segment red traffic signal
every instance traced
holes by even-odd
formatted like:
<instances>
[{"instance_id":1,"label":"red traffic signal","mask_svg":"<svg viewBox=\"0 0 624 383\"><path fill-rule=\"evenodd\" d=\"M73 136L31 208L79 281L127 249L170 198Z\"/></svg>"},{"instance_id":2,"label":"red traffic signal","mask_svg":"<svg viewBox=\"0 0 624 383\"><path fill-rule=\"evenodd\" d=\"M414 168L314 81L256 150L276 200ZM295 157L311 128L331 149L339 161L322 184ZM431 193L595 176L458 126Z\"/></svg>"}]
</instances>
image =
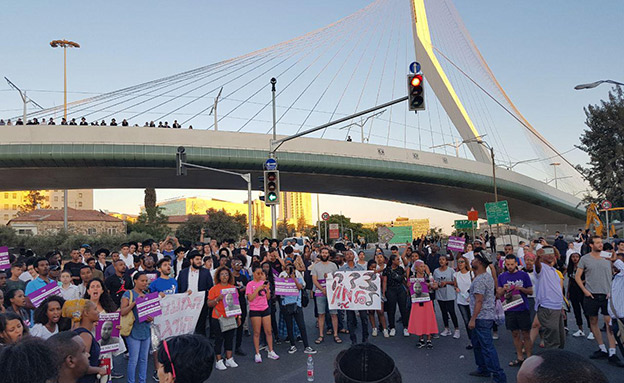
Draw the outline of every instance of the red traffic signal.
<instances>
[{"instance_id":1,"label":"red traffic signal","mask_svg":"<svg viewBox=\"0 0 624 383\"><path fill-rule=\"evenodd\" d=\"M410 111L416 111L425 109L424 98L424 80L422 74L414 74L412 75L408 75L408 107Z\"/></svg>"}]
</instances>

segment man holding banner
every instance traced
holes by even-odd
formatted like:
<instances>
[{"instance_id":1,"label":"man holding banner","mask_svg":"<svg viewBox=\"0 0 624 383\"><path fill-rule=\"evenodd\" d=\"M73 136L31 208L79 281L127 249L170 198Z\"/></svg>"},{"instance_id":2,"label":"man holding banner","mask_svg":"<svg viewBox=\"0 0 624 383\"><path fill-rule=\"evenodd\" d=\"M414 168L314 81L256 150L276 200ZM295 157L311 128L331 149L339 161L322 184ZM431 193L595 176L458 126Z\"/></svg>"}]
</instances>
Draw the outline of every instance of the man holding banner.
<instances>
[{"instance_id":1,"label":"man holding banner","mask_svg":"<svg viewBox=\"0 0 624 383\"><path fill-rule=\"evenodd\" d=\"M318 321L319 337L315 341L316 344L320 344L324 340L323 330L324 332L325 317L326 313L329 308L328 297L326 287L327 278L331 276L338 269L335 263L329 261L329 249L325 247L321 249L320 256L321 261L314 264L311 271L318 312ZM329 310L333 329L334 339L335 343L342 343L342 341L338 335L338 324L337 309Z\"/></svg>"},{"instance_id":2,"label":"man holding banner","mask_svg":"<svg viewBox=\"0 0 624 383\"><path fill-rule=\"evenodd\" d=\"M368 339L368 327L367 310L346 310L347 318L347 324L351 341L354 346L357 342L356 328L357 324L357 314L360 318L362 331L362 343L367 343ZM343 253L345 258L345 263L340 267L340 271L365 271L364 267L354 262L355 256L352 250L348 250Z\"/></svg>"}]
</instances>

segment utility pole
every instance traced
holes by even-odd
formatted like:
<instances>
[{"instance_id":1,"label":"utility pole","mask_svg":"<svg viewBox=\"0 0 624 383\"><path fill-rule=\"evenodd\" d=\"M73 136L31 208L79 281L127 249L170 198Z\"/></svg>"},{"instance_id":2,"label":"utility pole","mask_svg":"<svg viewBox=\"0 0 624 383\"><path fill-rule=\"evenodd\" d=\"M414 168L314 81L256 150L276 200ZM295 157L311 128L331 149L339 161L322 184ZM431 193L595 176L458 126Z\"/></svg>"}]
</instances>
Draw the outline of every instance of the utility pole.
<instances>
[{"instance_id":1,"label":"utility pole","mask_svg":"<svg viewBox=\"0 0 624 383\"><path fill-rule=\"evenodd\" d=\"M223 88L222 86L217 96L215 97L214 102L213 108L212 108L210 113L208 114L210 115L214 113L214 123L215 131L218 131L218 126L217 111L217 107L219 99L222 93Z\"/></svg>"},{"instance_id":2,"label":"utility pole","mask_svg":"<svg viewBox=\"0 0 624 383\"><path fill-rule=\"evenodd\" d=\"M558 162L554 162L549 165L553 166L554 174L554 176L555 188L558 189L558 185L557 170L557 166L559 166L562 164Z\"/></svg>"},{"instance_id":3,"label":"utility pole","mask_svg":"<svg viewBox=\"0 0 624 383\"><path fill-rule=\"evenodd\" d=\"M318 241L320 242L322 237L321 234L321 229L320 214L320 210L319 195L317 192L317 225Z\"/></svg>"},{"instance_id":4,"label":"utility pole","mask_svg":"<svg viewBox=\"0 0 624 383\"><path fill-rule=\"evenodd\" d=\"M276 85L277 81L276 78L271 78L270 82L272 87L272 136L274 142L276 139ZM272 238L277 238L277 213L275 205L271 205L272 230ZM274 158L275 156L274 152L270 152L270 158Z\"/></svg>"},{"instance_id":5,"label":"utility pole","mask_svg":"<svg viewBox=\"0 0 624 383\"><path fill-rule=\"evenodd\" d=\"M27 104L30 103L34 104L42 110L44 109L44 108L33 100L27 97L26 92L27 91L23 91L12 82L6 77L3 78L8 82L9 86L18 91L23 102L23 122L25 126L27 122Z\"/></svg>"}]
</instances>

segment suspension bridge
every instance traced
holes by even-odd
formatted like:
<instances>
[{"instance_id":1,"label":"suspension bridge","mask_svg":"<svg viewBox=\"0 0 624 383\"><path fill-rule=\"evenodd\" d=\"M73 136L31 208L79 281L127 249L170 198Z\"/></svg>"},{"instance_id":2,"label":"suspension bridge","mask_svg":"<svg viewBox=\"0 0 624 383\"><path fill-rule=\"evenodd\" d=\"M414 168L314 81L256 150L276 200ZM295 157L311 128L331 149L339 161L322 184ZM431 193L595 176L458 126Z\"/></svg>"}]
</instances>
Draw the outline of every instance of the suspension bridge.
<instances>
[{"instance_id":1,"label":"suspension bridge","mask_svg":"<svg viewBox=\"0 0 624 383\"><path fill-rule=\"evenodd\" d=\"M132 187L244 189L238 178L190 170L188 177L174 177L176 147L186 146L189 162L259 175L270 148L273 123L269 78L278 78L275 116L278 138L289 136L335 121L406 95L406 72L411 62L420 61L425 80L426 110L415 114L403 102L320 130L282 145L276 154L280 167L283 190L303 191L358 196L399 201L461 213L473 207L483 212L483 203L493 201L492 157L486 146L493 149L499 199L508 199L514 223L539 222L576 223L585 216L579 198L588 186L573 165L524 118L494 76L450 0L377 0L355 13L302 36L234 58L67 104L68 117L108 126L30 125L1 127L5 138L0 145L0 173L6 189L55 188L125 188ZM64 106L29 111L28 119L60 119ZM164 122L181 124L182 129L149 128ZM109 126L111 118L128 121L128 126Z\"/></svg>"}]
</instances>

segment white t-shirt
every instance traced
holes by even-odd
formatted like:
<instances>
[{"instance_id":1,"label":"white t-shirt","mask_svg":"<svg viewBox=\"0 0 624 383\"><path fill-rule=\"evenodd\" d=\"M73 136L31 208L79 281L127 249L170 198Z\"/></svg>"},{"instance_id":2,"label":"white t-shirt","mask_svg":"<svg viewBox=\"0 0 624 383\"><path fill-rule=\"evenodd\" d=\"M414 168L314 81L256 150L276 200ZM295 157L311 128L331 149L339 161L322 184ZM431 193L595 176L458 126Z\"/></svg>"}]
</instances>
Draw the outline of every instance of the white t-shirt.
<instances>
[{"instance_id":1,"label":"white t-shirt","mask_svg":"<svg viewBox=\"0 0 624 383\"><path fill-rule=\"evenodd\" d=\"M472 272L462 273L458 271L454 273L454 277L457 282L457 286L460 291L459 292L456 297L457 304L465 305L469 305L469 295L468 291L471 285L473 273Z\"/></svg>"},{"instance_id":2,"label":"white t-shirt","mask_svg":"<svg viewBox=\"0 0 624 383\"><path fill-rule=\"evenodd\" d=\"M67 300L80 299L80 294L78 286L74 285L70 283L70 284L67 289L66 289L61 286L60 287L61 296L67 301Z\"/></svg>"},{"instance_id":3,"label":"white t-shirt","mask_svg":"<svg viewBox=\"0 0 624 383\"><path fill-rule=\"evenodd\" d=\"M31 336L35 336L44 339L42 340L46 340L52 336L58 333L58 325L55 326L55 330L53 332L49 332L49 331L43 324L39 323L36 323L29 331Z\"/></svg>"},{"instance_id":4,"label":"white t-shirt","mask_svg":"<svg viewBox=\"0 0 624 383\"><path fill-rule=\"evenodd\" d=\"M127 257L124 257L124 255L120 253L119 256L121 260L123 260L126 265L128 269L134 268L134 262L133 264L134 259L133 255L129 253Z\"/></svg>"},{"instance_id":5,"label":"white t-shirt","mask_svg":"<svg viewBox=\"0 0 624 383\"><path fill-rule=\"evenodd\" d=\"M463 254L463 257L466 258L466 259L471 266L473 259L474 261L474 253L475 252L471 251Z\"/></svg>"}]
</instances>

